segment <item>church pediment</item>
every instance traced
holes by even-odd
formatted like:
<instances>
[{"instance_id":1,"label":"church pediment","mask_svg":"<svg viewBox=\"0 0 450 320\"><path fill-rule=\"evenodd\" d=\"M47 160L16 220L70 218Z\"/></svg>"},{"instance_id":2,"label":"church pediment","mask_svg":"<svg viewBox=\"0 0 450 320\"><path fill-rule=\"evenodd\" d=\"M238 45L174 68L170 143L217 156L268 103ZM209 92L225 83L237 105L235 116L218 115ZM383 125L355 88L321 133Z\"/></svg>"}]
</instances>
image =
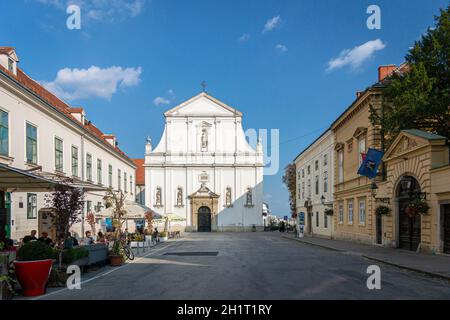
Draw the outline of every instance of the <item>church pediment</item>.
<instances>
[{"instance_id":1,"label":"church pediment","mask_svg":"<svg viewBox=\"0 0 450 320\"><path fill-rule=\"evenodd\" d=\"M432 143L441 141L445 144L445 137L440 136L426 132L413 129L415 130L405 130L400 133L386 152L384 157L384 161L386 161L407 154L424 146L429 145Z\"/></svg>"},{"instance_id":2,"label":"church pediment","mask_svg":"<svg viewBox=\"0 0 450 320\"><path fill-rule=\"evenodd\" d=\"M203 183L199 189L188 197L189 199L194 198L219 198L220 196L213 192Z\"/></svg>"},{"instance_id":3,"label":"church pediment","mask_svg":"<svg viewBox=\"0 0 450 320\"><path fill-rule=\"evenodd\" d=\"M165 112L165 117L188 117L203 116L212 117L217 116L222 117L231 116L229 117L236 116L241 117L242 113L235 109L220 101L204 92L200 93L200 94Z\"/></svg>"}]
</instances>

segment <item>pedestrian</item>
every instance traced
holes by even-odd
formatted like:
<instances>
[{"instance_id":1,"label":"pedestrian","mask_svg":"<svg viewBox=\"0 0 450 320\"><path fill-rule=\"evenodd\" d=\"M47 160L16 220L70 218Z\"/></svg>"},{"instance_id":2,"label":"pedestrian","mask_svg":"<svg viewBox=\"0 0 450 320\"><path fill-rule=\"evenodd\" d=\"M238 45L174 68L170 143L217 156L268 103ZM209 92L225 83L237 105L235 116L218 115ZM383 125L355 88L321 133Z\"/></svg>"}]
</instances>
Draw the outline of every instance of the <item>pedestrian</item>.
<instances>
[{"instance_id":1,"label":"pedestrian","mask_svg":"<svg viewBox=\"0 0 450 320\"><path fill-rule=\"evenodd\" d=\"M48 237L48 233L46 232L42 232L41 235L41 237L37 240L43 242L51 247L55 246L54 245L54 243L52 239Z\"/></svg>"},{"instance_id":2,"label":"pedestrian","mask_svg":"<svg viewBox=\"0 0 450 320\"><path fill-rule=\"evenodd\" d=\"M106 238L105 237L101 231L99 231L97 235L97 242L101 243L105 243L106 242Z\"/></svg>"},{"instance_id":3,"label":"pedestrian","mask_svg":"<svg viewBox=\"0 0 450 320\"><path fill-rule=\"evenodd\" d=\"M32 241L37 241L38 239L36 237L37 231L35 230L31 230L30 235L28 235L23 238L23 242L24 244L29 242Z\"/></svg>"},{"instance_id":4,"label":"pedestrian","mask_svg":"<svg viewBox=\"0 0 450 320\"><path fill-rule=\"evenodd\" d=\"M94 244L94 240L92 236L91 235L91 231L87 231L85 232L84 245L89 245Z\"/></svg>"},{"instance_id":5,"label":"pedestrian","mask_svg":"<svg viewBox=\"0 0 450 320\"><path fill-rule=\"evenodd\" d=\"M158 243L159 241L159 233L157 228L155 228L155 229L152 236L152 242Z\"/></svg>"}]
</instances>

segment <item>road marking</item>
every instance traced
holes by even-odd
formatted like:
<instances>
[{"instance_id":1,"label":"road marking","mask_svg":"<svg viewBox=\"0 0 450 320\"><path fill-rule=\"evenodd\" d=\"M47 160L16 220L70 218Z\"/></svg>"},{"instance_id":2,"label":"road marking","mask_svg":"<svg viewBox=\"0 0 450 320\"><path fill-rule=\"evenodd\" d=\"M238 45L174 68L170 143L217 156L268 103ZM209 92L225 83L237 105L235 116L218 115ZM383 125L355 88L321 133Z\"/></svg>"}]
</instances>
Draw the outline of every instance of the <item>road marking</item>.
<instances>
[{"instance_id":1,"label":"road marking","mask_svg":"<svg viewBox=\"0 0 450 320\"><path fill-rule=\"evenodd\" d=\"M147 254L125 264L121 266L115 268L93 277L85 280L81 282L81 285L92 281L112 273L113 272L119 270L137 262L143 259L167 248L170 247L181 240L182 239L178 239L159 249L152 251ZM31 300L36 300L56 294L70 289L66 288L61 289L41 296L30 299Z\"/></svg>"}]
</instances>

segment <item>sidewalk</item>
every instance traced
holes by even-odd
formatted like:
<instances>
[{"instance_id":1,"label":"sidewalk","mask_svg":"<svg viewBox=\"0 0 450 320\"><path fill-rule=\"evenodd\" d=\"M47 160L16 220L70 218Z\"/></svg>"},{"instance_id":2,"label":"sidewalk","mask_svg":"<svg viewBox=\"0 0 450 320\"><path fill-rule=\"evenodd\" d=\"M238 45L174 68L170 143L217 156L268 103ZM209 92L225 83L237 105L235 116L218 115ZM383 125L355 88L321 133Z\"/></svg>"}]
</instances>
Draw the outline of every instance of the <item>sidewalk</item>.
<instances>
[{"instance_id":1,"label":"sidewalk","mask_svg":"<svg viewBox=\"0 0 450 320\"><path fill-rule=\"evenodd\" d=\"M346 241L325 239L307 236L303 238L297 238L292 234L282 236L285 238L320 247L348 254L358 255L367 259L387 264L412 271L419 272L431 276L445 279L450 281L450 256L418 253L410 251L385 247L368 245Z\"/></svg>"}]
</instances>

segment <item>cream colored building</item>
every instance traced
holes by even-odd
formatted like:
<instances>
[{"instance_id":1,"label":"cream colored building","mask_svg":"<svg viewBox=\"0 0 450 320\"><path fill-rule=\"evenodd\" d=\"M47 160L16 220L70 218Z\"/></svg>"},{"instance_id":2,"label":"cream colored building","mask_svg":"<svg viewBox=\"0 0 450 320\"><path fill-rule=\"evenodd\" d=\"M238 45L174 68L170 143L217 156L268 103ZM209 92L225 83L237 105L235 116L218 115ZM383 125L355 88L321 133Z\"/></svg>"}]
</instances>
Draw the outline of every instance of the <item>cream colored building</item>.
<instances>
[{"instance_id":1,"label":"cream colored building","mask_svg":"<svg viewBox=\"0 0 450 320\"><path fill-rule=\"evenodd\" d=\"M326 208L331 209L333 205L334 179L334 133L329 129L298 155L294 161L296 167L297 177L297 213L299 217L303 213L305 220L305 233L312 235L332 238L334 226L332 215L325 213Z\"/></svg>"}]
</instances>

